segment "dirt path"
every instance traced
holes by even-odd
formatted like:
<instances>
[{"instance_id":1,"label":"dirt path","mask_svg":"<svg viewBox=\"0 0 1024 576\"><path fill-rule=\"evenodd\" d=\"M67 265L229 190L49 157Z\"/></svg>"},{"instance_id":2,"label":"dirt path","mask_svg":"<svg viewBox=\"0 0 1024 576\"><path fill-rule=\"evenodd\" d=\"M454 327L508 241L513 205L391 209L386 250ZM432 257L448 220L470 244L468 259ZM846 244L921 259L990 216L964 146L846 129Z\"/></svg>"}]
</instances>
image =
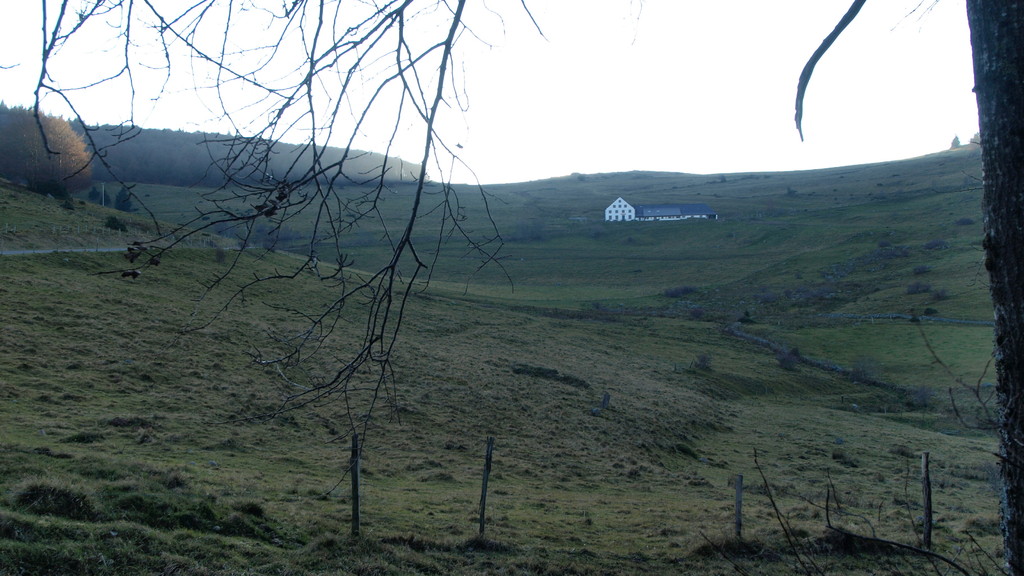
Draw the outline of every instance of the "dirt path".
<instances>
[{"instance_id":1,"label":"dirt path","mask_svg":"<svg viewBox=\"0 0 1024 576\"><path fill-rule=\"evenodd\" d=\"M126 250L124 247L104 247L102 248L61 248L39 249L15 250L0 250L0 256L13 255L38 254L43 253L70 252L114 252Z\"/></svg>"}]
</instances>

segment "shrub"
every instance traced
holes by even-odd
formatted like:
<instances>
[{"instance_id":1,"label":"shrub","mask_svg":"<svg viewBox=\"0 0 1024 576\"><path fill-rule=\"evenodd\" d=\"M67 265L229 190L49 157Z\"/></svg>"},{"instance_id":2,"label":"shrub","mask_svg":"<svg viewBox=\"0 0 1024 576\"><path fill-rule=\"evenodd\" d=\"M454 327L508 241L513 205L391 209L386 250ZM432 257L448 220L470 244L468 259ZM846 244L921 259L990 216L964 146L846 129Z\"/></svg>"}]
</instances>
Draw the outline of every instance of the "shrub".
<instances>
[{"instance_id":1,"label":"shrub","mask_svg":"<svg viewBox=\"0 0 1024 576\"><path fill-rule=\"evenodd\" d=\"M852 468L856 468L860 465L857 460L843 450L839 449L834 449L831 456L833 460L844 466Z\"/></svg>"},{"instance_id":2,"label":"shrub","mask_svg":"<svg viewBox=\"0 0 1024 576\"><path fill-rule=\"evenodd\" d=\"M932 292L932 298L937 301L942 301L948 299L950 296L948 290L941 288Z\"/></svg>"},{"instance_id":3,"label":"shrub","mask_svg":"<svg viewBox=\"0 0 1024 576\"><path fill-rule=\"evenodd\" d=\"M679 298L686 295L690 294L696 291L696 288L692 286L678 286L676 287L670 288L663 290L663 295L670 298Z\"/></svg>"},{"instance_id":4,"label":"shrub","mask_svg":"<svg viewBox=\"0 0 1024 576\"><path fill-rule=\"evenodd\" d=\"M701 370L710 370L712 363L712 355L705 353L700 353L694 360L691 365L695 368Z\"/></svg>"},{"instance_id":5,"label":"shrub","mask_svg":"<svg viewBox=\"0 0 1024 576\"><path fill-rule=\"evenodd\" d=\"M572 386L585 389L590 387L589 383L583 379L573 375L565 374L559 374L556 379L556 381Z\"/></svg>"},{"instance_id":6,"label":"shrub","mask_svg":"<svg viewBox=\"0 0 1024 576\"><path fill-rule=\"evenodd\" d=\"M103 440L104 436L102 434L95 432L78 432L61 440L61 442L68 443L72 443L91 444Z\"/></svg>"},{"instance_id":7,"label":"shrub","mask_svg":"<svg viewBox=\"0 0 1024 576\"><path fill-rule=\"evenodd\" d=\"M153 423L149 420L145 418L137 416L132 416L124 417L118 416L107 421L107 425L114 427L128 427L132 428L145 427L153 427Z\"/></svg>"},{"instance_id":8,"label":"shrub","mask_svg":"<svg viewBox=\"0 0 1024 576\"><path fill-rule=\"evenodd\" d=\"M238 512L259 518L262 518L266 515L265 511L260 503L253 501L245 501L234 504L233 507Z\"/></svg>"},{"instance_id":9,"label":"shrub","mask_svg":"<svg viewBox=\"0 0 1024 576\"><path fill-rule=\"evenodd\" d=\"M554 369L533 366L522 364L513 364L511 368L514 374L519 374L550 379L555 379L558 375L558 371Z\"/></svg>"},{"instance_id":10,"label":"shrub","mask_svg":"<svg viewBox=\"0 0 1024 576\"><path fill-rule=\"evenodd\" d=\"M850 375L851 379L855 381L865 382L877 380L879 372L879 366L877 361L870 357L861 357L855 361L851 370Z\"/></svg>"},{"instance_id":11,"label":"shrub","mask_svg":"<svg viewBox=\"0 0 1024 576\"><path fill-rule=\"evenodd\" d=\"M955 223L956 225L965 226L974 224L974 220L970 218L964 217L964 218L957 219Z\"/></svg>"},{"instance_id":12,"label":"shrub","mask_svg":"<svg viewBox=\"0 0 1024 576\"><path fill-rule=\"evenodd\" d=\"M783 349L776 352L776 359L781 367L786 370L795 370L801 358L799 350L795 348L790 349Z\"/></svg>"},{"instance_id":13,"label":"shrub","mask_svg":"<svg viewBox=\"0 0 1024 576\"><path fill-rule=\"evenodd\" d=\"M691 308L689 311L690 318L693 320L702 320L706 312L703 308L697 307L695 308Z\"/></svg>"},{"instance_id":14,"label":"shrub","mask_svg":"<svg viewBox=\"0 0 1024 576\"><path fill-rule=\"evenodd\" d=\"M15 491L15 501L17 505L35 514L59 516L76 520L93 520L96 516L96 512L90 500L86 495L76 491L65 484L48 480L30 481Z\"/></svg>"},{"instance_id":15,"label":"shrub","mask_svg":"<svg viewBox=\"0 0 1024 576\"><path fill-rule=\"evenodd\" d=\"M998 517L991 515L989 516L974 516L967 519L964 525L966 530L972 534L993 535L1000 535L1000 525Z\"/></svg>"},{"instance_id":16,"label":"shrub","mask_svg":"<svg viewBox=\"0 0 1024 576\"><path fill-rule=\"evenodd\" d=\"M127 230L127 226L124 221L115 216L109 216L106 220L104 224L105 227L112 230L125 232Z\"/></svg>"},{"instance_id":17,"label":"shrub","mask_svg":"<svg viewBox=\"0 0 1024 576\"><path fill-rule=\"evenodd\" d=\"M869 260L882 259L904 258L910 256L910 248L905 245L893 245L885 241L886 246L881 246L869 256Z\"/></svg>"},{"instance_id":18,"label":"shrub","mask_svg":"<svg viewBox=\"0 0 1024 576\"><path fill-rule=\"evenodd\" d=\"M909 396L909 400L912 406L921 407L927 407L934 396L934 390L926 386L920 386L911 390Z\"/></svg>"},{"instance_id":19,"label":"shrub","mask_svg":"<svg viewBox=\"0 0 1024 576\"><path fill-rule=\"evenodd\" d=\"M907 286L906 290L906 294L911 295L920 294L929 292L931 289L931 285L923 282L913 282Z\"/></svg>"},{"instance_id":20,"label":"shrub","mask_svg":"<svg viewBox=\"0 0 1024 576\"><path fill-rule=\"evenodd\" d=\"M785 297L791 300L805 302L803 301L826 300L832 297L834 293L834 286L831 284L820 284L811 286L802 286L792 289L787 289L784 293Z\"/></svg>"},{"instance_id":21,"label":"shrub","mask_svg":"<svg viewBox=\"0 0 1024 576\"><path fill-rule=\"evenodd\" d=\"M207 531L212 530L217 523L217 514L208 502L189 498L175 493L151 493L133 492L127 494L119 495L111 499L110 506L114 515L122 519L139 523L156 528L171 529L181 528Z\"/></svg>"},{"instance_id":22,"label":"shrub","mask_svg":"<svg viewBox=\"0 0 1024 576\"><path fill-rule=\"evenodd\" d=\"M913 458L917 456L917 454L907 446L900 444L902 445L897 445L889 449L889 453L906 458Z\"/></svg>"},{"instance_id":23,"label":"shrub","mask_svg":"<svg viewBox=\"0 0 1024 576\"><path fill-rule=\"evenodd\" d=\"M512 364L511 369L513 373L554 380L572 386L580 388L589 388L590 384L583 379L569 374L560 374L556 369L520 364Z\"/></svg>"},{"instance_id":24,"label":"shrub","mask_svg":"<svg viewBox=\"0 0 1024 576\"><path fill-rule=\"evenodd\" d=\"M942 239L934 239L929 241L924 244L924 248L927 250L940 250L949 248L949 244L946 240Z\"/></svg>"},{"instance_id":25,"label":"shrub","mask_svg":"<svg viewBox=\"0 0 1024 576\"><path fill-rule=\"evenodd\" d=\"M926 265L917 265L913 270L913 275L919 275L924 274L929 272L933 269L932 266Z\"/></svg>"},{"instance_id":26,"label":"shrub","mask_svg":"<svg viewBox=\"0 0 1024 576\"><path fill-rule=\"evenodd\" d=\"M162 473L158 474L158 482L165 487L172 490L186 487L188 484L188 479L184 472L177 470L169 470Z\"/></svg>"},{"instance_id":27,"label":"shrub","mask_svg":"<svg viewBox=\"0 0 1024 576\"><path fill-rule=\"evenodd\" d=\"M883 242L884 246L880 246L871 252L854 260L850 261L846 264L850 269L849 273L858 265L865 265L898 258L905 258L911 256L911 251L909 247L905 245L892 245L887 242Z\"/></svg>"}]
</instances>

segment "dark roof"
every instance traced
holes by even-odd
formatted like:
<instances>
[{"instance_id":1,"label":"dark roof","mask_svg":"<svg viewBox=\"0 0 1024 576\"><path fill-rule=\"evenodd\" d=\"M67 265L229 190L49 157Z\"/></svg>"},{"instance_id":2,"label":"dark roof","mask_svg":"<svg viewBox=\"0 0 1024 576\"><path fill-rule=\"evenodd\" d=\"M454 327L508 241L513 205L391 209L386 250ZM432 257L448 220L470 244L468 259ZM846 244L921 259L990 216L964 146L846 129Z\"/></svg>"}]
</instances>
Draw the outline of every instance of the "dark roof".
<instances>
[{"instance_id":1,"label":"dark roof","mask_svg":"<svg viewBox=\"0 0 1024 576\"><path fill-rule=\"evenodd\" d=\"M717 214L707 204L699 203L693 204L671 204L639 205L635 206L636 218L653 217L692 216L712 216Z\"/></svg>"}]
</instances>

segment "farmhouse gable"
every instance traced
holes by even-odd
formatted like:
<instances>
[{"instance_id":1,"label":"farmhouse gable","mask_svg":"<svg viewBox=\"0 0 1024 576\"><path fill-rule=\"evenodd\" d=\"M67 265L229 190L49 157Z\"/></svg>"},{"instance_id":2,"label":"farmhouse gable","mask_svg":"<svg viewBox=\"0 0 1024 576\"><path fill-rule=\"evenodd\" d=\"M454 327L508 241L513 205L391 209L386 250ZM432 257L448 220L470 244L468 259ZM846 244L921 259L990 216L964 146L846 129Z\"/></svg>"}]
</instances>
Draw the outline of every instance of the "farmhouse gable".
<instances>
[{"instance_id":1,"label":"farmhouse gable","mask_svg":"<svg viewBox=\"0 0 1024 576\"><path fill-rule=\"evenodd\" d=\"M633 206L628 203L623 198L619 197L609 206L605 209L605 221L630 221L634 220L636 216L636 212Z\"/></svg>"}]
</instances>

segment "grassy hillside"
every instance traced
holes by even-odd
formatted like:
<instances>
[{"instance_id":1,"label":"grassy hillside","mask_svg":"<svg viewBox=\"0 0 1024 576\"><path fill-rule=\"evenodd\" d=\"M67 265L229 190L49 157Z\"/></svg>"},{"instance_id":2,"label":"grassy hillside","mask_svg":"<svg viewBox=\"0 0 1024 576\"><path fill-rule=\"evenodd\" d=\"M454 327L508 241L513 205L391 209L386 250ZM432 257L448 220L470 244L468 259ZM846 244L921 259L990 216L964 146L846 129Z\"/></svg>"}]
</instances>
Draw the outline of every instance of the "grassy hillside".
<instances>
[{"instance_id":1,"label":"grassy hillside","mask_svg":"<svg viewBox=\"0 0 1024 576\"><path fill-rule=\"evenodd\" d=\"M958 423L944 394L959 375L971 383L984 372L991 332L985 325L861 318L872 314L903 313L984 321L991 317L979 271L979 192L961 187L977 155L963 150L916 162L800 174L701 176L636 174L582 177L494 190L499 228L543 216L541 231L506 245L514 290L492 270L468 277L456 254L442 253L435 281L410 301L396 356L393 389L366 427L361 538L350 538L346 432L364 416L336 402L311 405L265 422L259 418L296 390L270 369L251 364L246 355L301 327L280 304L323 301L334 293L310 274L251 294L212 319L231 292L216 291L197 304L204 283L226 267L209 248L179 249L134 282L106 272L125 266L118 253L51 253L0 257L5 318L0 344L0 573L185 574L473 574L734 573L733 562L750 573L791 573L798 562L780 527L770 493L804 554L837 574L921 571L927 565L911 556L852 546L824 529L825 491L833 484L844 511L832 520L849 529L913 543L921 503L916 469L921 451L931 452L937 516L936 550L980 563L999 546L992 437ZM3 233L5 247L59 247L66 240L45 222L99 229L111 213L78 204L70 211L55 202L9 189L0 191L0 226L16 220L18 231ZM720 223L604 224L595 214L619 195L634 203L674 201L682 189L698 194L724 216ZM887 385L867 385L804 363L785 367L771 351L722 331L743 316L742 330L799 348L801 354L859 368ZM485 538L475 536L485 437L497 438ZM330 341L335 355L344 359L361 336L358 309ZM732 538L734 483L741 473L748 488L743 542ZM291 266L287 254L243 255L241 274ZM933 284L928 292L906 294L915 280ZM751 206L771 200L778 212L768 216ZM366 406L366 393L353 389L353 406ZM608 409L594 413L605 392L612 398ZM953 372L934 363L928 344ZM356 259L375 257L370 245Z\"/></svg>"},{"instance_id":2,"label":"grassy hillside","mask_svg":"<svg viewBox=\"0 0 1024 576\"><path fill-rule=\"evenodd\" d=\"M950 261L951 254L961 257L980 241L980 155L977 147L970 146L908 161L803 172L714 175L639 173L576 176L536 182L484 187L457 186L448 198L463 219L461 224L471 238L479 240L493 234L491 218L506 244L498 255L517 289L515 300L557 301L630 300L659 295L666 288L688 284L714 289L781 289L829 283L858 290L852 297L860 298L863 284L902 282L919 265L930 265L939 273L971 274L968 258ZM720 222L658 223L604 223L602 210L619 195L634 203L705 201L721 214ZM478 263L458 233L442 244L434 279L471 284L471 290L493 295L510 294L507 276L495 265L478 272ZM381 257L381 236L385 226L394 231L409 211L412 188L393 186L380 199L380 219L365 219L359 229L342 240L346 253L367 264ZM179 188L138 185L135 193L157 217L170 221L187 221L201 208L194 193ZM424 254L431 257L441 226L443 195L437 185L428 187L416 235ZM288 214L286 226L300 231L312 221L315 213ZM955 250L926 249L927 243L942 239ZM324 261L334 260L327 245L319 247ZM971 294L967 308L984 304ZM346 188L342 194L357 196L364 191ZM540 291L533 297L520 291Z\"/></svg>"}]
</instances>

